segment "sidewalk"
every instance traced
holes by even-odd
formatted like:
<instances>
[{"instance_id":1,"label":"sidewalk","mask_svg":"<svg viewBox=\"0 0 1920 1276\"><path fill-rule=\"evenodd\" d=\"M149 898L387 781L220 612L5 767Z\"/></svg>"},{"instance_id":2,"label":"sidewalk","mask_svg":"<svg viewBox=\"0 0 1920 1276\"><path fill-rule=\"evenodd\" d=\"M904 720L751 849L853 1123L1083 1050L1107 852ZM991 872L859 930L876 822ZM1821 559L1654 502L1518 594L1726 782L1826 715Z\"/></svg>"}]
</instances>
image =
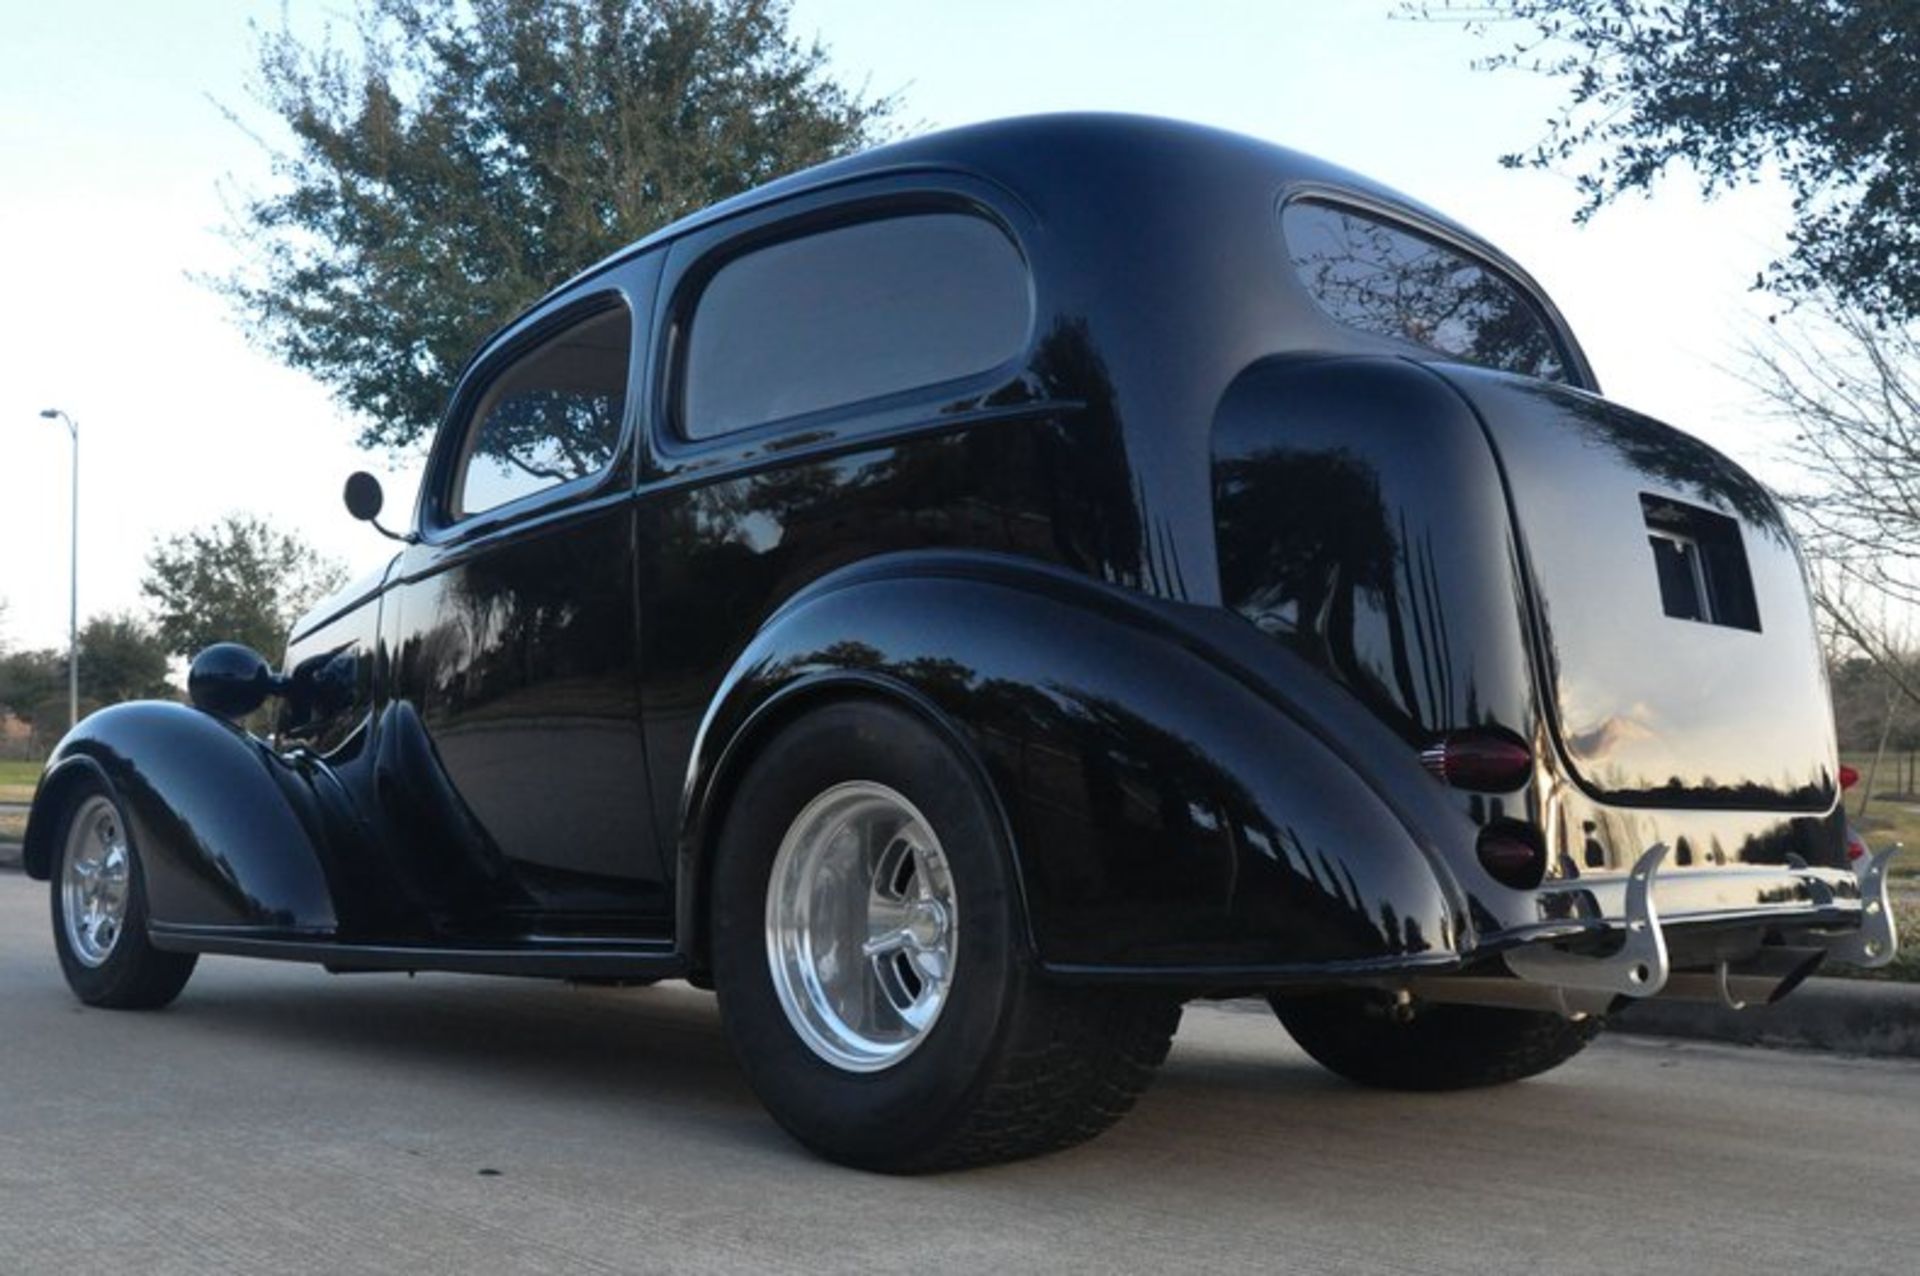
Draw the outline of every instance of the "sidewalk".
<instances>
[{"instance_id":1,"label":"sidewalk","mask_svg":"<svg viewBox=\"0 0 1920 1276\"><path fill-rule=\"evenodd\" d=\"M1815 977L1774 1005L1735 1011L1717 1005L1664 1001L1639 1002L1609 1017L1610 1030L1635 1034L1677 1037L1751 1045L1800 1047L1871 1056L1920 1058L1920 983Z\"/></svg>"}]
</instances>

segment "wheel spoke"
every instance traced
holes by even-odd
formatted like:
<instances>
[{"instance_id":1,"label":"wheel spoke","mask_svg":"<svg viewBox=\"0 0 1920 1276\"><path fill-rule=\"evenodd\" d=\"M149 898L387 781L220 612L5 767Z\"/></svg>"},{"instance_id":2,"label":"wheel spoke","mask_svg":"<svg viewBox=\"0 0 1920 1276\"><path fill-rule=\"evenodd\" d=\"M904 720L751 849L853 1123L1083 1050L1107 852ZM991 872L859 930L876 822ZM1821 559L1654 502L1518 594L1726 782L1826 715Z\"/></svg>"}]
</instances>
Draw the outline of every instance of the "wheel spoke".
<instances>
[{"instance_id":1,"label":"wheel spoke","mask_svg":"<svg viewBox=\"0 0 1920 1276\"><path fill-rule=\"evenodd\" d=\"M930 983L943 983L946 976L947 959L945 953L937 948L920 948L913 953L911 959L917 971Z\"/></svg>"},{"instance_id":2,"label":"wheel spoke","mask_svg":"<svg viewBox=\"0 0 1920 1276\"><path fill-rule=\"evenodd\" d=\"M910 889L912 898L920 900L935 899L936 879L929 851L917 841L908 843L908 849L912 859L913 867Z\"/></svg>"},{"instance_id":3,"label":"wheel spoke","mask_svg":"<svg viewBox=\"0 0 1920 1276\"><path fill-rule=\"evenodd\" d=\"M863 946L863 955L870 959L893 953L914 946L916 942L913 932L907 926L902 926L877 933L868 939Z\"/></svg>"}]
</instances>

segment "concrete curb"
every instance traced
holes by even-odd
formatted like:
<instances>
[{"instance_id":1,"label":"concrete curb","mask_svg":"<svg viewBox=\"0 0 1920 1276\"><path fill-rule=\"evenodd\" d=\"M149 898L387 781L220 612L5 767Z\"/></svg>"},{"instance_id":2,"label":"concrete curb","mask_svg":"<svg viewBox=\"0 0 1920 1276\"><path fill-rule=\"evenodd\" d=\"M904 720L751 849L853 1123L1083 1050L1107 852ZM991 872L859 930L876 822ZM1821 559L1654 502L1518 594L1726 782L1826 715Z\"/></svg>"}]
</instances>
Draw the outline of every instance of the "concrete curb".
<instances>
[{"instance_id":1,"label":"concrete curb","mask_svg":"<svg viewBox=\"0 0 1920 1276\"><path fill-rule=\"evenodd\" d=\"M0 842L0 869L17 869L21 867L23 851L20 843Z\"/></svg>"},{"instance_id":2,"label":"concrete curb","mask_svg":"<svg viewBox=\"0 0 1920 1276\"><path fill-rule=\"evenodd\" d=\"M1718 1005L1653 1000L1636 1003L1608 1017L1611 1030L1641 1035L1665 1036L1748 1045L1797 1047L1880 1057L1920 1058L1920 984L1814 977L1777 1004L1734 1012Z\"/></svg>"}]
</instances>

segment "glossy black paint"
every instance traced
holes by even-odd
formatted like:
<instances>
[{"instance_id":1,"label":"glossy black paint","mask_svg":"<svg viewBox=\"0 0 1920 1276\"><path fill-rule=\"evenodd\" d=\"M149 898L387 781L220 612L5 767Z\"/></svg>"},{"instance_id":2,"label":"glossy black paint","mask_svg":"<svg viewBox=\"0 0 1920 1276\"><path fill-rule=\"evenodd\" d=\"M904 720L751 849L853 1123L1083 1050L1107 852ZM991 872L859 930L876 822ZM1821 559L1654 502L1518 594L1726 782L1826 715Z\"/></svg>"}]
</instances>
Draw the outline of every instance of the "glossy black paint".
<instances>
[{"instance_id":1,"label":"glossy black paint","mask_svg":"<svg viewBox=\"0 0 1920 1276\"><path fill-rule=\"evenodd\" d=\"M1824 678L1808 676L1822 661L1799 554L1783 516L1767 490L1733 464L1688 435L1586 394L1456 366L1443 373L1483 419L1507 473L1516 522L1526 545L1540 655L1561 748L1582 787L1615 803L1639 806L1710 806L1826 812L1836 801L1836 749ZM1759 618L1751 628L1672 619L1663 613L1647 544L1643 495L1730 517L1739 534Z\"/></svg>"},{"instance_id":2,"label":"glossy black paint","mask_svg":"<svg viewBox=\"0 0 1920 1276\"><path fill-rule=\"evenodd\" d=\"M33 876L46 877L54 854L52 816L67 785L86 772L111 783L142 854L152 917L188 925L231 925L264 928L291 935L326 936L337 930L334 887L323 865L333 834L326 817L330 776L277 752L231 723L184 705L140 701L103 710L84 719L57 747L37 793L24 848L26 867Z\"/></svg>"},{"instance_id":3,"label":"glossy black paint","mask_svg":"<svg viewBox=\"0 0 1920 1276\"><path fill-rule=\"evenodd\" d=\"M707 850L742 764L782 720L827 696L885 697L927 716L973 763L1004 811L1035 954L1063 976L1255 984L1459 966L1512 943L1601 932L1619 911L1623 868L1653 839L1678 843L1664 911L1701 926L1832 923L1849 909L1830 724L1790 542L1763 491L1702 444L1604 405L1572 336L1518 268L1459 227L1349 173L1248 139L1157 121L1070 116L989 125L918 139L784 180L677 225L577 278L503 331L464 373L422 489L411 543L381 571L317 610L292 641L277 748L186 710L144 707L91 719L62 746L43 792L56 794L68 767L98 766L128 792L156 861L155 917L172 945L386 968L441 966L536 973L702 970ZM1036 323L1022 355L965 380L691 443L675 435L678 340L704 280L734 252L851 218L935 209L970 211L1003 227L1031 265ZM1433 363L1432 353L1337 325L1305 294L1280 241L1279 208L1303 196L1366 209L1470 252L1515 279L1557 326L1573 390ZM616 297L635 330L622 448L607 470L462 522L447 497L467 415L491 379L561 318ZM1685 624L1660 614L1640 497L1652 492L1740 520L1759 600L1759 633ZM1420 767L1419 748L1466 727L1508 732L1533 748L1534 774L1505 794L1449 790ZM1579 679L1599 677L1612 698L1687 709L1640 750L1594 746ZM1539 891L1501 886L1474 857L1480 829L1507 820L1538 829L1550 861ZM1774 692L1662 701L1735 648L1764 658ZM44 874L49 853L36 815L28 866ZM1661 679L1663 645L1686 657ZM1793 863L1830 877L1824 896Z\"/></svg>"},{"instance_id":4,"label":"glossy black paint","mask_svg":"<svg viewBox=\"0 0 1920 1276\"><path fill-rule=\"evenodd\" d=\"M822 580L792 601L749 647L716 697L699 733L682 876L696 878L701 834L725 815L729 783L757 740L821 696L857 695L905 702L952 729L1000 799L1014 845L1026 849L1018 866L1039 956L1064 968L1125 965L1147 952L1167 966L1361 969L1451 962L1466 903L1449 875L1356 774L1246 678L1199 653L1171 618L1124 592L1005 556L900 554L874 558ZM701 913L697 896L681 923L692 926Z\"/></svg>"},{"instance_id":5,"label":"glossy black paint","mask_svg":"<svg viewBox=\"0 0 1920 1276\"><path fill-rule=\"evenodd\" d=\"M224 642L213 644L196 655L189 668L188 695L194 705L218 717L239 719L259 708L278 688L279 682L264 657L242 644Z\"/></svg>"}]
</instances>

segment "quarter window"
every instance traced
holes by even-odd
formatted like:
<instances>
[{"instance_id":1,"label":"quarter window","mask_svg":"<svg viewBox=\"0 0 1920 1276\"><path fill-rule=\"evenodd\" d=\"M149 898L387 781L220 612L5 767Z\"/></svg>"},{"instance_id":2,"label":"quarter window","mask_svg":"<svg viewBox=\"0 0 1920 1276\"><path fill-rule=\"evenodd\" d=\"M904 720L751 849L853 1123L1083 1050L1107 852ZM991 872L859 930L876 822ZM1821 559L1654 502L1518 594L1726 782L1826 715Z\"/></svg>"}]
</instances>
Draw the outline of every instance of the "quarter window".
<instances>
[{"instance_id":1,"label":"quarter window","mask_svg":"<svg viewBox=\"0 0 1920 1276\"><path fill-rule=\"evenodd\" d=\"M620 441L631 340L631 320L623 304L577 323L528 351L491 383L477 407L458 470L451 506L457 518L483 512L561 484L599 473L611 463Z\"/></svg>"},{"instance_id":2,"label":"quarter window","mask_svg":"<svg viewBox=\"0 0 1920 1276\"><path fill-rule=\"evenodd\" d=\"M1288 204L1283 215L1284 236L1295 268L1320 306L1339 322L1353 328L1411 342L1467 362L1554 381L1566 381L1567 373L1559 345L1538 308L1506 277L1440 243L1357 212L1313 202Z\"/></svg>"},{"instance_id":3,"label":"quarter window","mask_svg":"<svg viewBox=\"0 0 1920 1276\"><path fill-rule=\"evenodd\" d=\"M774 244L732 259L715 273L701 294L689 324L679 420L684 437L698 441L774 421L959 379L992 369L1024 350L1033 318L1027 268L1011 240L992 223L963 213L937 213L902 216L850 225Z\"/></svg>"}]
</instances>

